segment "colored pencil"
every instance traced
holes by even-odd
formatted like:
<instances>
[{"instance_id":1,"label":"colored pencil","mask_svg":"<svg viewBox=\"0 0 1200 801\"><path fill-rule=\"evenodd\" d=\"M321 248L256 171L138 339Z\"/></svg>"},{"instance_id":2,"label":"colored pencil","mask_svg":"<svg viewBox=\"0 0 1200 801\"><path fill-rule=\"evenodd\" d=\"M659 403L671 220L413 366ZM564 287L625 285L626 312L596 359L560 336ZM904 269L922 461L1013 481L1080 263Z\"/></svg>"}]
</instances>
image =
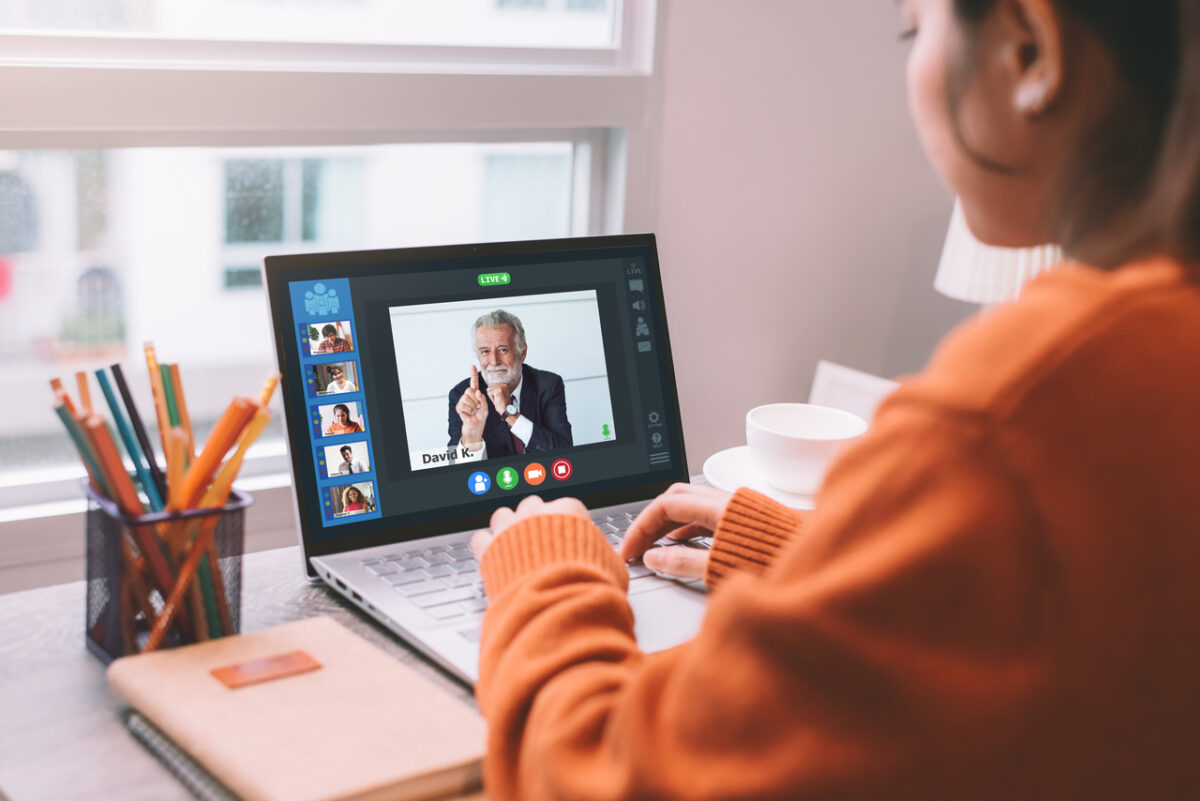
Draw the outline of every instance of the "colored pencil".
<instances>
[{"instance_id":1,"label":"colored pencil","mask_svg":"<svg viewBox=\"0 0 1200 801\"><path fill-rule=\"evenodd\" d=\"M93 487L107 497L112 497L112 493L101 468L95 452L86 434L75 417L68 412L66 404L61 402L55 404L54 409L66 428L71 439L78 451L87 471Z\"/></svg>"},{"instance_id":2,"label":"colored pencil","mask_svg":"<svg viewBox=\"0 0 1200 801\"><path fill-rule=\"evenodd\" d=\"M56 400L64 405L73 418L78 413L72 400L63 385L61 379L56 377L50 380L50 384L55 396Z\"/></svg>"},{"instance_id":3,"label":"colored pencil","mask_svg":"<svg viewBox=\"0 0 1200 801\"><path fill-rule=\"evenodd\" d=\"M86 372L79 370L76 374L76 380L79 391L82 414L89 417L93 412L90 394L87 379Z\"/></svg>"},{"instance_id":4,"label":"colored pencil","mask_svg":"<svg viewBox=\"0 0 1200 801\"><path fill-rule=\"evenodd\" d=\"M173 389L180 425L187 434L187 449L185 453L187 464L195 459L195 438L187 406L178 364L170 364L169 368L171 383Z\"/></svg>"},{"instance_id":5,"label":"colored pencil","mask_svg":"<svg viewBox=\"0 0 1200 801\"><path fill-rule=\"evenodd\" d=\"M182 508L192 508L200 501L205 488L209 485L223 458L237 440L246 424L254 414L258 406L248 398L241 397L234 400L216 424L200 454L188 469L184 478L181 498Z\"/></svg>"},{"instance_id":6,"label":"colored pencil","mask_svg":"<svg viewBox=\"0 0 1200 801\"><path fill-rule=\"evenodd\" d=\"M263 385L260 394L259 405L264 408L268 406L281 378L281 374L277 372L268 376Z\"/></svg>"},{"instance_id":7,"label":"colored pencil","mask_svg":"<svg viewBox=\"0 0 1200 801\"><path fill-rule=\"evenodd\" d=\"M163 501L145 463L146 460L126 419L106 374L102 368L98 368L95 374L127 452L131 459L143 490L147 496L151 510L155 512L162 511Z\"/></svg>"},{"instance_id":8,"label":"colored pencil","mask_svg":"<svg viewBox=\"0 0 1200 801\"><path fill-rule=\"evenodd\" d=\"M148 370L161 443L165 454L167 436L170 426L170 422L166 405L161 372L155 354L153 343L147 342L144 345L144 354Z\"/></svg>"},{"instance_id":9,"label":"colored pencil","mask_svg":"<svg viewBox=\"0 0 1200 801\"><path fill-rule=\"evenodd\" d=\"M138 410L126 381L123 370L119 364L113 364L110 368L112 372L135 434L147 461L147 465L152 480L158 491L159 498L165 503L167 492L165 477L157 462L154 451Z\"/></svg>"},{"instance_id":10,"label":"colored pencil","mask_svg":"<svg viewBox=\"0 0 1200 801\"><path fill-rule=\"evenodd\" d=\"M171 376L169 366L164 364L160 364L159 369L160 379L162 383L164 400L167 409L168 419L172 428L179 426L180 422L175 397L174 386L171 380Z\"/></svg>"}]
</instances>

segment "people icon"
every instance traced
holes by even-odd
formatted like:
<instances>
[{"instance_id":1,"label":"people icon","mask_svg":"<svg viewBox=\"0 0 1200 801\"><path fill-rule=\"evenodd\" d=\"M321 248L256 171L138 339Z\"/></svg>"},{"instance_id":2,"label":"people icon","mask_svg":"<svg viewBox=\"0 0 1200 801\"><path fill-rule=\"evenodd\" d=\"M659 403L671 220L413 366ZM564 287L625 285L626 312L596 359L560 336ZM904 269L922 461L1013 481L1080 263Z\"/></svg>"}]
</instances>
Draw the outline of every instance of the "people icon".
<instances>
[{"instance_id":1,"label":"people icon","mask_svg":"<svg viewBox=\"0 0 1200 801\"><path fill-rule=\"evenodd\" d=\"M636 336L648 336L650 333L650 329L644 317L638 315L637 319L635 332Z\"/></svg>"},{"instance_id":2,"label":"people icon","mask_svg":"<svg viewBox=\"0 0 1200 801\"><path fill-rule=\"evenodd\" d=\"M475 472L469 477L468 486L469 490L474 494L479 495L485 494L490 488L491 480L487 473L481 472Z\"/></svg>"},{"instance_id":3,"label":"people icon","mask_svg":"<svg viewBox=\"0 0 1200 801\"><path fill-rule=\"evenodd\" d=\"M316 314L317 310L317 306L314 294L312 291L306 291L304 301L306 313L311 314Z\"/></svg>"}]
</instances>

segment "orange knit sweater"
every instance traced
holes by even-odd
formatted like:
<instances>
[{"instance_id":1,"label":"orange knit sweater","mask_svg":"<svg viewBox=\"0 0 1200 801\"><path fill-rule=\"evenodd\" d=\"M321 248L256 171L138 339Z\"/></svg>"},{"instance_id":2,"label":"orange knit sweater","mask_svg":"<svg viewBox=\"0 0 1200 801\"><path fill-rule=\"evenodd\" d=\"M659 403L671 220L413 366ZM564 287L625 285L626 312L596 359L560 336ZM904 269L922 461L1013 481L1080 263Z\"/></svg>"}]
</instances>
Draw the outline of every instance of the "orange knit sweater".
<instances>
[{"instance_id":1,"label":"orange knit sweater","mask_svg":"<svg viewBox=\"0 0 1200 801\"><path fill-rule=\"evenodd\" d=\"M478 700L489 721L486 790L491 801L554 799L1159 799L1200 799L1200 500L1200 292L1179 266L1159 260L1104 274L1083 267L1050 274L1029 286L1021 300L967 323L941 346L925 372L906 383L880 407L871 432L835 463L802 530L799 516L748 490L734 494L717 531L707 579L715 585L703 627L693 641L665 652L644 655L634 641L623 566L590 523L560 516L527 520L496 539L481 565L492 602L484 623Z\"/></svg>"}]
</instances>

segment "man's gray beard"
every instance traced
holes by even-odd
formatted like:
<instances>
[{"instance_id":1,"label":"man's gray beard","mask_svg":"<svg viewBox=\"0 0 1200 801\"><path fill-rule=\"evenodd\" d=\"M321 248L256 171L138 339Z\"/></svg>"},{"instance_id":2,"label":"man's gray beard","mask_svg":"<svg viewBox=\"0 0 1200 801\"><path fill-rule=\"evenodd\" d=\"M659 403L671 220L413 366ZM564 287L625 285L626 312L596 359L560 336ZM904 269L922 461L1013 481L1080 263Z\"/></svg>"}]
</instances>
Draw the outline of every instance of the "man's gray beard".
<instances>
[{"instance_id":1,"label":"man's gray beard","mask_svg":"<svg viewBox=\"0 0 1200 801\"><path fill-rule=\"evenodd\" d=\"M506 368L498 369L493 373L493 368L488 368L484 370L484 376L488 385L501 384L513 384L519 376L519 368Z\"/></svg>"}]
</instances>

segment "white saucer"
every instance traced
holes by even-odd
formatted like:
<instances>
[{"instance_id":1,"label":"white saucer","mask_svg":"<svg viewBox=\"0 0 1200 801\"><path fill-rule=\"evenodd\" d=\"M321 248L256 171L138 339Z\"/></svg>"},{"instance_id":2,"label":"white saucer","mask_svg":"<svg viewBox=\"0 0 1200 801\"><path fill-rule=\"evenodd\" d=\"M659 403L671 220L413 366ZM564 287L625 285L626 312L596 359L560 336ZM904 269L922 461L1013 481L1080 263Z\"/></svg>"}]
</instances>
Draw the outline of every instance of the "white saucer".
<instances>
[{"instance_id":1,"label":"white saucer","mask_svg":"<svg viewBox=\"0 0 1200 801\"><path fill-rule=\"evenodd\" d=\"M814 498L810 495L798 495L785 492L775 488L768 484L761 470L751 457L748 446L743 445L718 452L707 459L703 466L703 475L710 485L731 492L741 487L746 487L759 492L789 507L806 510L814 508Z\"/></svg>"}]
</instances>

